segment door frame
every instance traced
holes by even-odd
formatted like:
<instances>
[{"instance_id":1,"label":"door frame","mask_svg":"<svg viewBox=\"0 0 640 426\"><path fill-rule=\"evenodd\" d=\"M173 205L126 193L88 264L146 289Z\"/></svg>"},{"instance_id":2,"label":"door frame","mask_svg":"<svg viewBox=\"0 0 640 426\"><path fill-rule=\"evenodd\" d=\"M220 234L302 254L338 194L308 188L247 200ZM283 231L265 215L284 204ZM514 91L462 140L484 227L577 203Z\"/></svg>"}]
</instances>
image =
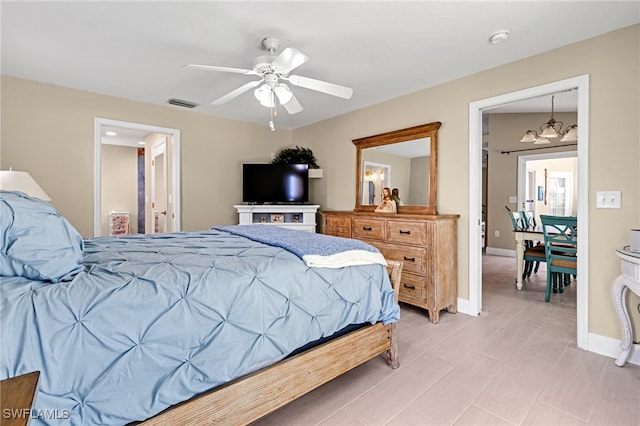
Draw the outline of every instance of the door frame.
<instances>
[{"instance_id":1,"label":"door frame","mask_svg":"<svg viewBox=\"0 0 640 426\"><path fill-rule=\"evenodd\" d=\"M94 120L94 237L101 236L101 153L101 145L102 127L117 127L154 133L169 134L172 138L171 160L172 170L172 175L171 179L172 187L173 212L174 216L173 225L173 229L169 232L179 232L181 229L181 182L180 178L181 174L180 167L180 130L176 129L110 119L95 117Z\"/></svg>"},{"instance_id":2,"label":"door frame","mask_svg":"<svg viewBox=\"0 0 640 426\"><path fill-rule=\"evenodd\" d=\"M576 150L569 151L565 151L536 154L522 155L518 156L518 171L517 206L523 206L525 201L526 188L525 187L525 175L527 172L526 163L530 161L555 159L566 158L577 158L578 154Z\"/></svg>"},{"instance_id":3,"label":"door frame","mask_svg":"<svg viewBox=\"0 0 640 426\"><path fill-rule=\"evenodd\" d=\"M164 209L163 226L158 228L161 228L166 233L167 225L168 197L167 186L167 137L163 137L161 142L154 143L151 147L151 172L150 187L151 204L148 208L149 216L151 220L150 233L156 233L155 224L155 213L159 210L156 206L158 200L156 197L156 191L158 188L156 186L157 178L156 174L157 168L157 160L158 156L162 155L162 172L164 177L162 185L162 205Z\"/></svg>"},{"instance_id":4,"label":"door frame","mask_svg":"<svg viewBox=\"0 0 640 426\"><path fill-rule=\"evenodd\" d=\"M466 312L472 315L479 315L482 311L482 264L481 229L482 135L482 112L510 103L573 89L578 89L578 103L577 114L578 138L580 142L577 146L578 160L578 226L581 230L580 235L580 249L578 258L579 282L576 286L577 302L577 346L582 349L589 350L588 316L589 304L588 292L589 286L589 232L589 191L589 177L588 173L589 155L589 74L575 77L525 89L469 103L469 178L468 185L469 203L468 207L469 287L469 297L468 304L463 304Z\"/></svg>"}]
</instances>

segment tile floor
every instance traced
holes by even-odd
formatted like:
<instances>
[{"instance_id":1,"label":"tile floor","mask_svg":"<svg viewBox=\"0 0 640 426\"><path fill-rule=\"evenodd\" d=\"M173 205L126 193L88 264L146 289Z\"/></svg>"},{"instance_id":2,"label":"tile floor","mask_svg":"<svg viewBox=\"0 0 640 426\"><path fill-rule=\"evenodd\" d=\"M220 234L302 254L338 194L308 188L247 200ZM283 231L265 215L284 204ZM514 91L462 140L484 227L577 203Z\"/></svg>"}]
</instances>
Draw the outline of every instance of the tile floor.
<instances>
[{"instance_id":1,"label":"tile floor","mask_svg":"<svg viewBox=\"0 0 640 426\"><path fill-rule=\"evenodd\" d=\"M544 303L546 275L543 264L538 274L525 282L523 292L514 287L515 263L513 258L486 255L483 262L483 313L478 319L462 314L442 313L438 325L428 322L423 311L403 304L400 325L400 369L389 369L381 355L254 423L259 426L282 425L537 425L545 426L563 425L640 425L640 367L628 364L621 368L615 366L612 359L576 348L575 283L562 294L552 294L551 303Z\"/></svg>"}]
</instances>

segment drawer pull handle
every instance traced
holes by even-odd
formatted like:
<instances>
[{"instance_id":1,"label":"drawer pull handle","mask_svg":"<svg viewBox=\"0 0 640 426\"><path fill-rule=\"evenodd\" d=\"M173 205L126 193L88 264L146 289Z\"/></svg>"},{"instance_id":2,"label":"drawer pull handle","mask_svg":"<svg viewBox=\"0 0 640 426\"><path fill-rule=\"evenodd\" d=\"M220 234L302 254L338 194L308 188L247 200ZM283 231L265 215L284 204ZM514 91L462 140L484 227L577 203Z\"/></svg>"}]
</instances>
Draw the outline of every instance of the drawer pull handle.
<instances>
[{"instance_id":1,"label":"drawer pull handle","mask_svg":"<svg viewBox=\"0 0 640 426\"><path fill-rule=\"evenodd\" d=\"M410 229L409 231L407 231L399 230L399 233L402 234L410 235L411 233Z\"/></svg>"},{"instance_id":2,"label":"drawer pull handle","mask_svg":"<svg viewBox=\"0 0 640 426\"><path fill-rule=\"evenodd\" d=\"M411 290L415 290L416 289L415 285L410 285L412 286L405 284L403 284L403 287Z\"/></svg>"},{"instance_id":3,"label":"drawer pull handle","mask_svg":"<svg viewBox=\"0 0 640 426\"><path fill-rule=\"evenodd\" d=\"M405 256L404 255L404 260L407 261L415 262L416 260L416 258L415 257L411 258L409 258Z\"/></svg>"},{"instance_id":4,"label":"drawer pull handle","mask_svg":"<svg viewBox=\"0 0 640 426\"><path fill-rule=\"evenodd\" d=\"M363 230L366 231L372 231L372 227L363 227Z\"/></svg>"}]
</instances>

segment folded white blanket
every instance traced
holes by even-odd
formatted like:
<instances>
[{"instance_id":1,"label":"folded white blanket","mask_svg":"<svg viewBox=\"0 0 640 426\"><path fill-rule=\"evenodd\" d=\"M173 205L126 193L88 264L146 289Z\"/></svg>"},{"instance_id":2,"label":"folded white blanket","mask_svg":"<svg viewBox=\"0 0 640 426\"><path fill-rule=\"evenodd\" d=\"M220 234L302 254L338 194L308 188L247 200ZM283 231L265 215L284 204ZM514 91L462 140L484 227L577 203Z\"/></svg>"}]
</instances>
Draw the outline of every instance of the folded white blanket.
<instances>
[{"instance_id":1,"label":"folded white blanket","mask_svg":"<svg viewBox=\"0 0 640 426\"><path fill-rule=\"evenodd\" d=\"M383 255L373 246L359 240L331 236L294 230L282 227L256 224L257 225L243 225L219 226L212 228L222 231L245 237L249 239L285 249L296 255L304 261L307 266L312 267L339 268L356 265L373 264L379 264L386 265L386 261Z\"/></svg>"}]
</instances>

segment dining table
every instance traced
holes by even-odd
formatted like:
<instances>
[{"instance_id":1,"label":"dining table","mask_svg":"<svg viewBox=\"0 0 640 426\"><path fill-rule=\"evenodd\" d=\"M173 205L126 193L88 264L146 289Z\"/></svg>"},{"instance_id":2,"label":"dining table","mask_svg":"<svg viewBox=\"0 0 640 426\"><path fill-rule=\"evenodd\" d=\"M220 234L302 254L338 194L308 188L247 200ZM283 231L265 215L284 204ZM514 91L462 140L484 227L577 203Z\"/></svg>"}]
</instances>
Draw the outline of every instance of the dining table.
<instances>
[{"instance_id":1,"label":"dining table","mask_svg":"<svg viewBox=\"0 0 640 426\"><path fill-rule=\"evenodd\" d=\"M518 230L513 230L516 244L516 286L518 290L522 290L523 284L524 255L525 247L524 242L528 240L537 242L540 241L544 241L544 234L543 227L541 225L533 227Z\"/></svg>"}]
</instances>

